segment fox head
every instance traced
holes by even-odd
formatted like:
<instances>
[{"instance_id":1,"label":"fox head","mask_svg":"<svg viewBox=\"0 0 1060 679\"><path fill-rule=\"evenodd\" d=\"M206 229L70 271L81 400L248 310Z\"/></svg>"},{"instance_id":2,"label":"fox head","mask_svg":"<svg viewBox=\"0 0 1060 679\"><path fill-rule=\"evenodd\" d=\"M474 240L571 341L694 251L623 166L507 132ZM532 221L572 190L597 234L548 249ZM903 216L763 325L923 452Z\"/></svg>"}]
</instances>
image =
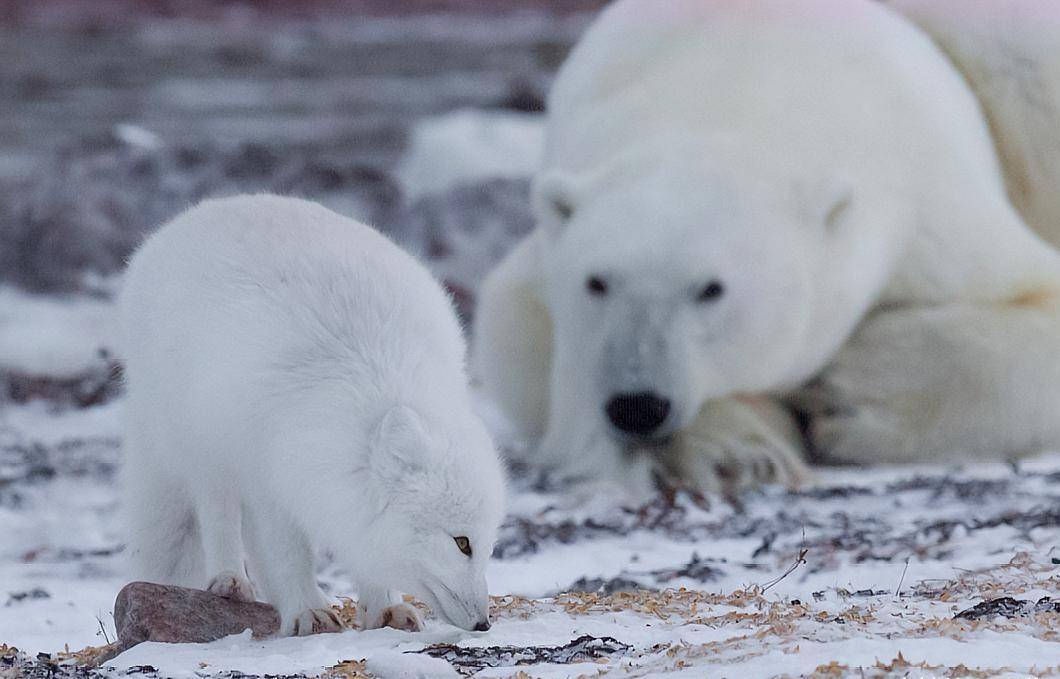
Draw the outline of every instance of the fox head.
<instances>
[{"instance_id":1,"label":"fox head","mask_svg":"<svg viewBox=\"0 0 1060 679\"><path fill-rule=\"evenodd\" d=\"M485 571L503 515L504 473L489 434L476 416L449 417L443 422L429 422L410 407L401 405L391 408L381 419L370 447L370 472L377 482L376 515L370 520L364 545L373 551L365 556L381 585L413 594L428 603L438 615L459 628L482 631L489 628L489 602Z\"/></svg>"}]
</instances>

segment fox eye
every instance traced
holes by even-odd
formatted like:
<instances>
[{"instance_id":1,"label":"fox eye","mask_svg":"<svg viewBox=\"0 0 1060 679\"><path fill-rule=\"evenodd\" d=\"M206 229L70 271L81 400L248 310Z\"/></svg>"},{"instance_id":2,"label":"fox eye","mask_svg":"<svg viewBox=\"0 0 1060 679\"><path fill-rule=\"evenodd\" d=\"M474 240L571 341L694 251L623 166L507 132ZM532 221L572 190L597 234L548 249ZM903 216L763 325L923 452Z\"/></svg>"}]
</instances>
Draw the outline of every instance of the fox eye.
<instances>
[{"instance_id":1,"label":"fox eye","mask_svg":"<svg viewBox=\"0 0 1060 679\"><path fill-rule=\"evenodd\" d=\"M462 553L469 557L472 556L472 550L470 540L465 536L458 536L453 538L457 546Z\"/></svg>"},{"instance_id":2,"label":"fox eye","mask_svg":"<svg viewBox=\"0 0 1060 679\"><path fill-rule=\"evenodd\" d=\"M593 275L586 280L586 288L593 296L604 296L608 291L608 286L606 281L599 276Z\"/></svg>"},{"instance_id":3,"label":"fox eye","mask_svg":"<svg viewBox=\"0 0 1060 679\"><path fill-rule=\"evenodd\" d=\"M696 302L705 303L712 302L720 298L725 293L725 288L723 283L717 279L713 279L701 288L697 295Z\"/></svg>"}]
</instances>

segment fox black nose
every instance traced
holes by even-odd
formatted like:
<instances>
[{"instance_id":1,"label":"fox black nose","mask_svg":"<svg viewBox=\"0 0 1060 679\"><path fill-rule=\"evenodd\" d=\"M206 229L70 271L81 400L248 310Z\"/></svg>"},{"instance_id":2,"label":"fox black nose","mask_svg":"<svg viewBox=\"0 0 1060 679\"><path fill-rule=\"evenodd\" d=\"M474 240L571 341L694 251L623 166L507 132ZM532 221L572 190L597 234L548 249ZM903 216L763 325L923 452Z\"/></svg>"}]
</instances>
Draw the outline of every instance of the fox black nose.
<instances>
[{"instance_id":1,"label":"fox black nose","mask_svg":"<svg viewBox=\"0 0 1060 679\"><path fill-rule=\"evenodd\" d=\"M484 632L489 630L491 626L489 620L484 620L477 623L474 627L474 631Z\"/></svg>"},{"instance_id":2,"label":"fox black nose","mask_svg":"<svg viewBox=\"0 0 1060 679\"><path fill-rule=\"evenodd\" d=\"M652 392L639 392L637 393L626 393L614 395L607 403L605 409L610 422L620 431L637 436L650 436L662 425L669 415L671 405L670 401Z\"/></svg>"}]
</instances>

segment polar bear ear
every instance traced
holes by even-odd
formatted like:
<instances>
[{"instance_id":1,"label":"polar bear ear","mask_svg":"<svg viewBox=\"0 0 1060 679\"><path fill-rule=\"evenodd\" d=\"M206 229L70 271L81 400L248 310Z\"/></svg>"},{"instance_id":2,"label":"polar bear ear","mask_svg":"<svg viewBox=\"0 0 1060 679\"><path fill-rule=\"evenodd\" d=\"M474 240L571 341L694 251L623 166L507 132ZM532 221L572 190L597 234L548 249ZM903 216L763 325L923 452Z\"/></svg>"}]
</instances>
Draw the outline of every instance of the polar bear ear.
<instances>
[{"instance_id":1,"label":"polar bear ear","mask_svg":"<svg viewBox=\"0 0 1060 679\"><path fill-rule=\"evenodd\" d=\"M576 191L574 178L563 173L553 172L543 176L535 182L533 200L536 213L540 224L549 232L554 235L560 233L566 226L574 214L576 206Z\"/></svg>"},{"instance_id":2,"label":"polar bear ear","mask_svg":"<svg viewBox=\"0 0 1060 679\"><path fill-rule=\"evenodd\" d=\"M427 464L430 436L420 416L411 407L397 404L385 413L378 426L371 445L372 469L387 478L395 473L406 473L423 467Z\"/></svg>"}]
</instances>

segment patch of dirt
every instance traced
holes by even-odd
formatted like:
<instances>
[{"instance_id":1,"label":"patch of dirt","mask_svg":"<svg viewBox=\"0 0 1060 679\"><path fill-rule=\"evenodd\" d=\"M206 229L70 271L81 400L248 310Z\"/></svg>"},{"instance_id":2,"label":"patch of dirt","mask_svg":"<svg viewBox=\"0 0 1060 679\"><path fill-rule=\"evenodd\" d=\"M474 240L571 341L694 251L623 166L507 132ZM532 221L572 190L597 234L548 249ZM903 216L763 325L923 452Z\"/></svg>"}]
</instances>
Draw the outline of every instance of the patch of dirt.
<instances>
[{"instance_id":1,"label":"patch of dirt","mask_svg":"<svg viewBox=\"0 0 1060 679\"><path fill-rule=\"evenodd\" d=\"M1039 613L1060 613L1060 600L1054 600L1049 597L1043 597L1034 603L1010 597L1000 597L979 603L956 614L953 619L976 620L991 618L997 616L1008 618L1022 617Z\"/></svg>"},{"instance_id":2,"label":"patch of dirt","mask_svg":"<svg viewBox=\"0 0 1060 679\"><path fill-rule=\"evenodd\" d=\"M436 644L415 652L446 660L460 673L469 676L485 668L508 667L546 663L551 664L568 664L626 655L634 648L611 637L596 637L584 635L561 646L521 646L462 647L450 644Z\"/></svg>"}]
</instances>

